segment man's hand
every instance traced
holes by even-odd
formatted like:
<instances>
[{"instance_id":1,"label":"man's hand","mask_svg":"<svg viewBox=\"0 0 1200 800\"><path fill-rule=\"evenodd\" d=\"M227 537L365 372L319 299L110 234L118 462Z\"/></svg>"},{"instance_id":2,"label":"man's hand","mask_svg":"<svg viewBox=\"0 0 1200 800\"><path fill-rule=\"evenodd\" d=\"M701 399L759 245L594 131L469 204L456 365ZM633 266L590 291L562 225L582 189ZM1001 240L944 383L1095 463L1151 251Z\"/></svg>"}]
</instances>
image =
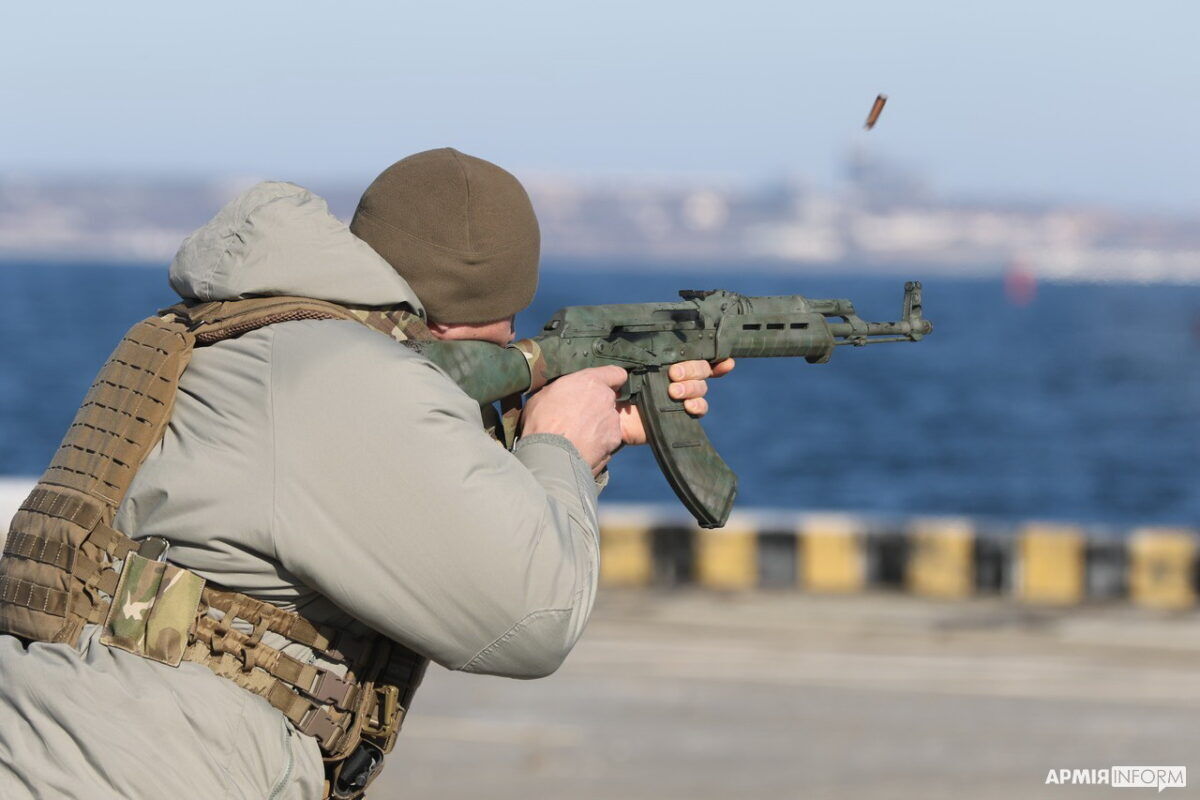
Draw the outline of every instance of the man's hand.
<instances>
[{"instance_id":1,"label":"man's hand","mask_svg":"<svg viewBox=\"0 0 1200 800\"><path fill-rule=\"evenodd\" d=\"M704 396L707 392L707 379L720 377L730 372L735 366L735 359L730 358L711 364L701 360L681 362L670 366L668 372L671 382L668 392L673 399L682 400L685 410L693 416L700 417L708 412L708 403ZM637 408L629 403L618 403L617 408L620 420L622 443L631 445L646 444L647 436Z\"/></svg>"},{"instance_id":2,"label":"man's hand","mask_svg":"<svg viewBox=\"0 0 1200 800\"><path fill-rule=\"evenodd\" d=\"M627 379L626 371L613 365L582 370L555 380L529 398L522 413L521 434L527 436L536 433L559 434L570 440L597 476L606 467L613 454L623 445L646 444L647 436L638 411L631 403L616 403L618 392ZM706 379L724 376L734 368L734 359L726 359L713 364L703 361L680 362L669 367L668 375L671 380L669 392L674 399L682 400L686 411L697 418L708 412Z\"/></svg>"},{"instance_id":3,"label":"man's hand","mask_svg":"<svg viewBox=\"0 0 1200 800\"><path fill-rule=\"evenodd\" d=\"M623 426L618 414L616 396L627 379L627 371L617 366L605 366L581 370L555 380L530 397L524 408L521 419L521 435L528 436L537 433L561 434L572 443L592 469L593 475L598 475L623 443Z\"/></svg>"}]
</instances>

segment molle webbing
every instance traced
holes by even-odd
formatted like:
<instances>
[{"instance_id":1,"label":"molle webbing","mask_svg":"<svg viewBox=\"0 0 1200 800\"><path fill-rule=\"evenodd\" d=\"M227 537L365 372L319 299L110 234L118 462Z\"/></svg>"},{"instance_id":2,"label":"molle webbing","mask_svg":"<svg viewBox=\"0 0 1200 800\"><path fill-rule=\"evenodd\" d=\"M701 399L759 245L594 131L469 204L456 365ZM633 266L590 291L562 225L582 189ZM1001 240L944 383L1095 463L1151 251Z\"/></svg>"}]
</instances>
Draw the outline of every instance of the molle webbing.
<instances>
[{"instance_id":1,"label":"molle webbing","mask_svg":"<svg viewBox=\"0 0 1200 800\"><path fill-rule=\"evenodd\" d=\"M122 560L132 547L127 537L110 528L116 510L147 453L161 438L173 405L178 380L190 357L194 339L183 324L154 316L134 326L119 343L93 383L42 479L14 516L0 566L0 630L33 640L74 643L86 622L97 622L107 612L107 601L99 595L112 594L117 575L112 562Z\"/></svg>"},{"instance_id":2,"label":"molle webbing","mask_svg":"<svg viewBox=\"0 0 1200 800\"><path fill-rule=\"evenodd\" d=\"M13 519L0 564L0 631L35 641L76 643L85 623L105 624L104 643L170 664L191 660L267 699L302 731L316 737L328 762L346 758L362 740L385 752L391 749L413 691L421 679L427 660L380 636L360 637L314 624L302 616L235 592L193 581L200 600L193 619L178 636L155 639L163 647L146 646L146 630L155 620L153 607L171 587L161 575L187 571L155 561L152 551L111 527L115 514L144 458L160 440L169 421L179 381L195 346L207 345L279 322L321 319L353 320L399 340L432 338L419 317L403 309L350 308L306 298L274 297L176 306L138 323L126 334L96 377L48 469ZM300 661L260 641L268 630L343 666L335 670ZM119 581L133 563L140 582L130 588Z\"/></svg>"}]
</instances>

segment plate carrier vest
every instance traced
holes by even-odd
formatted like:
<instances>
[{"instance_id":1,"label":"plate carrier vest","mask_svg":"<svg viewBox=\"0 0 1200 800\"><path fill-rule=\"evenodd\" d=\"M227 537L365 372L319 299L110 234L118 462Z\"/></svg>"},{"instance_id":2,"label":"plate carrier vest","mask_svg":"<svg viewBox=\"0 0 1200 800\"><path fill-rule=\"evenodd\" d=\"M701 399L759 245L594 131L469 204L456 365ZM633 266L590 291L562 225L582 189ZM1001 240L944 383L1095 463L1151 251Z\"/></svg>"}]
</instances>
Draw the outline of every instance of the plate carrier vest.
<instances>
[{"instance_id":1,"label":"plate carrier vest","mask_svg":"<svg viewBox=\"0 0 1200 800\"><path fill-rule=\"evenodd\" d=\"M0 562L0 631L31 641L77 644L85 624L103 625L102 643L172 666L192 661L264 698L303 733L317 738L326 764L326 797L359 798L393 747L411 698L424 674L427 659L380 635L356 636L347 631L314 624L301 615L214 585L163 559L168 542L156 536L136 541L112 527L115 514L144 458L163 436L182 374L194 349L276 323L296 320L353 319L400 341L432 339L422 319L404 309L352 308L306 298L270 297L174 306L131 327L96 377L49 467L13 519ZM345 669L330 669L298 660L260 641L267 630L306 647ZM493 416L494 436L501 427Z\"/></svg>"}]
</instances>

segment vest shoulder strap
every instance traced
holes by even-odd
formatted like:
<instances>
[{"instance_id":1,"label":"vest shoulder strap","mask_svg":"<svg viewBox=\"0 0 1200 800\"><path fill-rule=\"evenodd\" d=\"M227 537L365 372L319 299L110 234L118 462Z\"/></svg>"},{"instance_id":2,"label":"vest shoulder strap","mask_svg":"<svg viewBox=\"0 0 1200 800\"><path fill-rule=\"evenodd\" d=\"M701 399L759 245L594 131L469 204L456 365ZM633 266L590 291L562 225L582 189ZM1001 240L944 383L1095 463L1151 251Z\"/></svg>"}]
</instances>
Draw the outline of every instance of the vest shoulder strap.
<instances>
[{"instance_id":1,"label":"vest shoulder strap","mask_svg":"<svg viewBox=\"0 0 1200 800\"><path fill-rule=\"evenodd\" d=\"M166 310L185 322L195 337L197 345L205 345L226 339L237 337L256 329L287 321L337 319L350 320L355 319L349 309L335 304L307 298L291 297L265 297L238 300L176 305Z\"/></svg>"}]
</instances>

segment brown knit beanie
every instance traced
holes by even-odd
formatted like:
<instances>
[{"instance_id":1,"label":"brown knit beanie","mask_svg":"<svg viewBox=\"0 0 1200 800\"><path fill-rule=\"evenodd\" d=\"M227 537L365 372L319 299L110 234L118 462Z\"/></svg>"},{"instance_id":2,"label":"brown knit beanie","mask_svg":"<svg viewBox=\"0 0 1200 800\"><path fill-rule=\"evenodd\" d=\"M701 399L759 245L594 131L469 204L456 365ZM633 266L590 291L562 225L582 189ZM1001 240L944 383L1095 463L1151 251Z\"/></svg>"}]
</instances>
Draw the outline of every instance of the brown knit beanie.
<instances>
[{"instance_id":1,"label":"brown knit beanie","mask_svg":"<svg viewBox=\"0 0 1200 800\"><path fill-rule=\"evenodd\" d=\"M409 283L426 308L429 320L447 323L483 323L506 318L528 306L536 292L540 242L539 227L527 193L513 175L491 163L447 148L416 153L390 166L374 180L362 196L349 228L377 252Z\"/></svg>"}]
</instances>

